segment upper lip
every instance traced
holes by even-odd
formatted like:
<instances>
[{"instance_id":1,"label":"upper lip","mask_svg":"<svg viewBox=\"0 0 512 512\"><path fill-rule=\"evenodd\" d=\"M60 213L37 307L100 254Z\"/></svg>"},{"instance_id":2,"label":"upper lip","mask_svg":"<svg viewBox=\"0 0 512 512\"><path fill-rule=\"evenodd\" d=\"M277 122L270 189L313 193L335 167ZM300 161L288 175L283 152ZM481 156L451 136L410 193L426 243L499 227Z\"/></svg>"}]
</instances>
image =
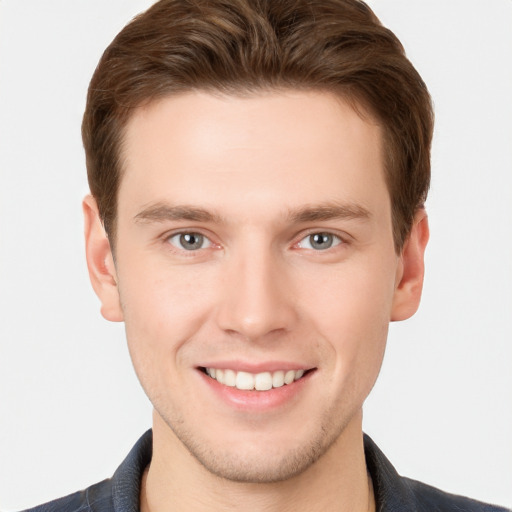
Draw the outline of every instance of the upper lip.
<instances>
[{"instance_id":1,"label":"upper lip","mask_svg":"<svg viewBox=\"0 0 512 512\"><path fill-rule=\"evenodd\" d=\"M266 372L273 372L281 370L287 371L290 370L309 370L315 367L307 364L282 361L270 361L257 363L232 360L228 361L224 360L225 361L213 361L204 363L198 366L201 368L230 369L236 371L242 371L255 374Z\"/></svg>"}]
</instances>

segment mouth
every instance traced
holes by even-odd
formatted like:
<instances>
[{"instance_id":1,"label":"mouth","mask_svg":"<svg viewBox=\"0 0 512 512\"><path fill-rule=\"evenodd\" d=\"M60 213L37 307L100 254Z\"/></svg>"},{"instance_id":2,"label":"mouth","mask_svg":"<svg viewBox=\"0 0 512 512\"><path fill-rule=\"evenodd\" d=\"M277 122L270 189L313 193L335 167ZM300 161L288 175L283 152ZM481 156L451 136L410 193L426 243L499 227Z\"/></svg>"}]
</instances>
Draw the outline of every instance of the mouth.
<instances>
[{"instance_id":1,"label":"mouth","mask_svg":"<svg viewBox=\"0 0 512 512\"><path fill-rule=\"evenodd\" d=\"M199 369L208 376L223 385L245 391L265 391L289 385L297 381L302 379L314 369L280 370L269 372L252 373L243 371L238 371L231 369L204 367Z\"/></svg>"}]
</instances>

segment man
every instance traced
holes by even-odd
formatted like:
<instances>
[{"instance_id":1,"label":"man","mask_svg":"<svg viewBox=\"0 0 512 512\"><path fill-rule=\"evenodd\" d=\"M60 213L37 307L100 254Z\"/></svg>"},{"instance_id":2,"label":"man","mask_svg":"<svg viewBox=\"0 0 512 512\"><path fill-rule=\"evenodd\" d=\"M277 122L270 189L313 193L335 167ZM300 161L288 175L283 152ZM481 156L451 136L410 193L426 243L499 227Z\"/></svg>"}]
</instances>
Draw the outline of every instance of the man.
<instances>
[{"instance_id":1,"label":"man","mask_svg":"<svg viewBox=\"0 0 512 512\"><path fill-rule=\"evenodd\" d=\"M324 510L500 510L400 478L369 438L362 439L361 408L376 379L383 356L389 321L408 319L418 308L423 279L423 257L429 230L423 205L428 187L432 114L427 90L394 36L359 2L192 2L162 1L125 28L106 52L91 83L83 128L91 195L84 200L88 269L106 319L125 322L129 347L137 374L154 407L153 433L144 436L112 479L41 508L47 510L144 510Z\"/></svg>"}]
</instances>

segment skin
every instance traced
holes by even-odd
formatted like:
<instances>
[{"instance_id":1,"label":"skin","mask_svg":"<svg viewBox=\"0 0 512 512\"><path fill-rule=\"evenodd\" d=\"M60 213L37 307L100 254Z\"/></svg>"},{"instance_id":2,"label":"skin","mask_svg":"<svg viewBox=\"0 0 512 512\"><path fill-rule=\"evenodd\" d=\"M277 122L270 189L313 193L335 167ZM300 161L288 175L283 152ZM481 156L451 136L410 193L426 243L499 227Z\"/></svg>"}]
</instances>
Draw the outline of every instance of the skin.
<instances>
[{"instance_id":1,"label":"skin","mask_svg":"<svg viewBox=\"0 0 512 512\"><path fill-rule=\"evenodd\" d=\"M247 510L368 510L375 507L365 465L362 438L362 406L380 371L390 321L408 319L418 308L423 280L423 254L429 236L425 211L419 210L404 249L397 255L393 244L390 199L384 180L381 127L368 116L362 117L341 99L322 92L274 91L241 98L196 92L165 98L137 110L127 124L124 151L124 171L119 190L115 261L92 197L84 199L87 257L92 283L102 303L102 314L111 321L125 321L128 344L137 375L154 407L154 456L144 478L141 510L239 510L242 503ZM274 369L284 365L310 370L304 379L285 389L291 393L276 401L273 391L223 396L199 367ZM180 243L182 233L203 235L203 245L188 251ZM310 244L312 234L326 233L331 247L319 248Z\"/></svg>"}]
</instances>

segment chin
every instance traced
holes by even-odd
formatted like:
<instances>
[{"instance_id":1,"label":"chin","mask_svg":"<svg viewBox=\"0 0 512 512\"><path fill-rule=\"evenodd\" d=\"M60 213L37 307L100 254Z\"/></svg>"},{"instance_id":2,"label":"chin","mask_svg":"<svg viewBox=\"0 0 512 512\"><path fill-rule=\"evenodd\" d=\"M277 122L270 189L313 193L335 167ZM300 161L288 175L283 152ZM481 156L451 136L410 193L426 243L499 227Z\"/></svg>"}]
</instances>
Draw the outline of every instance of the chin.
<instances>
[{"instance_id":1,"label":"chin","mask_svg":"<svg viewBox=\"0 0 512 512\"><path fill-rule=\"evenodd\" d=\"M197 462L210 473L218 477L232 482L265 484L280 482L291 479L306 471L322 457L340 437L348 422L334 425L319 421L312 430L305 429L298 431L292 427L279 437L275 432L259 433L252 432L241 435L239 439L231 436L221 440L204 437L188 430L182 429L184 425L178 421L177 427L166 421L180 443Z\"/></svg>"},{"instance_id":2,"label":"chin","mask_svg":"<svg viewBox=\"0 0 512 512\"><path fill-rule=\"evenodd\" d=\"M270 453L260 450L255 453L246 449L235 453L231 450L224 452L206 450L193 446L186 446L189 451L206 470L220 478L239 483L255 483L259 484L280 482L288 480L301 474L314 464L327 450L329 446L318 443L307 447L291 448L281 454Z\"/></svg>"}]
</instances>

